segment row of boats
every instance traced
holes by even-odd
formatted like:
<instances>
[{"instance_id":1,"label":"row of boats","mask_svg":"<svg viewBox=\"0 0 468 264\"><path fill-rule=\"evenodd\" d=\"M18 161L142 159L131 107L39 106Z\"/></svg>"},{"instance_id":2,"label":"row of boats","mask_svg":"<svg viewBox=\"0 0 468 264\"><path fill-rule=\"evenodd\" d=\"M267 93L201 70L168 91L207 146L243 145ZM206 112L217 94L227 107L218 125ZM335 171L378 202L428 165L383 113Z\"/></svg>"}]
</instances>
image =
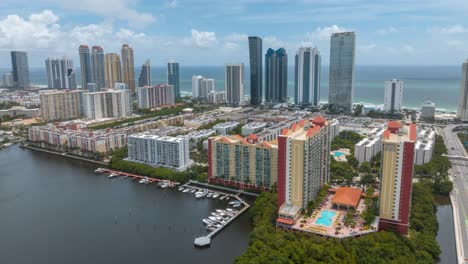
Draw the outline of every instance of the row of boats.
<instances>
[{"instance_id":1,"label":"row of boats","mask_svg":"<svg viewBox=\"0 0 468 264\"><path fill-rule=\"evenodd\" d=\"M227 195L224 195L220 193L208 190L208 189L199 188L187 186L182 186L178 188L179 191L185 193L189 193L194 194L197 199L203 198L203 197L216 199L225 200L229 200L231 196Z\"/></svg>"},{"instance_id":2,"label":"row of boats","mask_svg":"<svg viewBox=\"0 0 468 264\"><path fill-rule=\"evenodd\" d=\"M205 225L206 229L209 231L213 231L226 225L228 221L238 213L238 211L232 208L228 208L225 210L218 209L214 212L211 212L209 217L207 218L202 220L202 221Z\"/></svg>"},{"instance_id":3,"label":"row of boats","mask_svg":"<svg viewBox=\"0 0 468 264\"><path fill-rule=\"evenodd\" d=\"M175 184L167 180L163 180L158 183L158 186L164 189L165 188L170 188L175 187ZM138 179L138 183L143 184L149 184L154 182L155 181L148 177L144 177L142 178L136 178ZM114 172L113 172L108 175L108 178L113 178L117 177L128 178L129 176L124 174L124 175ZM100 168L99 168L94 171L97 173L102 173L106 172L106 171Z\"/></svg>"}]
</instances>

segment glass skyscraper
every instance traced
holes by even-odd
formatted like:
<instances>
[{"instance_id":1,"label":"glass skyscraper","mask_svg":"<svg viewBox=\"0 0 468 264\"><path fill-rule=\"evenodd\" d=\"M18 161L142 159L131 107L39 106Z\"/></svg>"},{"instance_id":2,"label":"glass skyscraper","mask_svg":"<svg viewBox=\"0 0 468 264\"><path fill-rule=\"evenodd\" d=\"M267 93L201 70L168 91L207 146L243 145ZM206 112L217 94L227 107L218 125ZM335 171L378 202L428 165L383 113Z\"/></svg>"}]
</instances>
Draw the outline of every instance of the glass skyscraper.
<instances>
[{"instance_id":1,"label":"glass skyscraper","mask_svg":"<svg viewBox=\"0 0 468 264\"><path fill-rule=\"evenodd\" d=\"M250 66L250 83L251 105L260 105L262 101L262 72L263 74L262 65L262 39L258 37L254 36L249 36L249 44Z\"/></svg>"},{"instance_id":2,"label":"glass skyscraper","mask_svg":"<svg viewBox=\"0 0 468 264\"><path fill-rule=\"evenodd\" d=\"M88 46L86 45L80 45L79 50L80 61L81 79L81 86L83 89L86 88L88 83L93 83L92 79L91 70L91 66L90 51Z\"/></svg>"},{"instance_id":3,"label":"glass skyscraper","mask_svg":"<svg viewBox=\"0 0 468 264\"><path fill-rule=\"evenodd\" d=\"M243 63L239 64L227 64L225 68L225 77L226 97L227 103L234 106L243 105L244 103L244 64Z\"/></svg>"},{"instance_id":4,"label":"glass skyscraper","mask_svg":"<svg viewBox=\"0 0 468 264\"><path fill-rule=\"evenodd\" d=\"M355 32L344 32L342 33L336 33L332 34L330 42L330 60L329 83L329 106L332 111L346 112L350 112L352 108L354 89L354 80L355 48Z\"/></svg>"},{"instance_id":5,"label":"glass skyscraper","mask_svg":"<svg viewBox=\"0 0 468 264\"><path fill-rule=\"evenodd\" d=\"M274 104L287 102L287 54L284 48L281 48L275 51L271 48L266 51L265 57L265 88L266 86L265 101L268 103L272 103Z\"/></svg>"},{"instance_id":6,"label":"glass skyscraper","mask_svg":"<svg viewBox=\"0 0 468 264\"><path fill-rule=\"evenodd\" d=\"M321 63L321 58L319 50L317 48L303 47L305 48L300 47L295 57L295 104L305 106L312 106L317 107L319 103L320 97L320 85Z\"/></svg>"},{"instance_id":7,"label":"glass skyscraper","mask_svg":"<svg viewBox=\"0 0 468 264\"><path fill-rule=\"evenodd\" d=\"M21 88L25 88L29 87L30 83L29 74L29 69L27 53L22 51L11 51L11 57L13 77L13 81L15 86Z\"/></svg>"},{"instance_id":8,"label":"glass skyscraper","mask_svg":"<svg viewBox=\"0 0 468 264\"><path fill-rule=\"evenodd\" d=\"M150 61L148 58L142 66L139 77L138 82L138 87L150 86L151 84L151 70Z\"/></svg>"},{"instance_id":9,"label":"glass skyscraper","mask_svg":"<svg viewBox=\"0 0 468 264\"><path fill-rule=\"evenodd\" d=\"M92 83L96 83L97 87L99 90L103 88L105 88L105 82L104 57L104 53L102 47L98 46L93 46L91 52L91 69Z\"/></svg>"},{"instance_id":10,"label":"glass skyscraper","mask_svg":"<svg viewBox=\"0 0 468 264\"><path fill-rule=\"evenodd\" d=\"M167 83L174 86L175 96L176 99L180 98L180 94L179 77L179 63L175 62L176 61L172 61L168 63L167 70Z\"/></svg>"}]
</instances>

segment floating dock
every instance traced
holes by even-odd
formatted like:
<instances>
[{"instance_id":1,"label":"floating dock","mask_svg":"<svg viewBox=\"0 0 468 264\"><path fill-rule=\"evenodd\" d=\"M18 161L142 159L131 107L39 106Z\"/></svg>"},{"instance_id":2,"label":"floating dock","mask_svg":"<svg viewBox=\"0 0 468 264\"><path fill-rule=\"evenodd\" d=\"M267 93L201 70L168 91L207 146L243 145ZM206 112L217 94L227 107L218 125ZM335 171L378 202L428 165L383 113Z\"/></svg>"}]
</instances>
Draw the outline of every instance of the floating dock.
<instances>
[{"instance_id":1,"label":"floating dock","mask_svg":"<svg viewBox=\"0 0 468 264\"><path fill-rule=\"evenodd\" d=\"M126 176L133 179L143 179L148 178L149 182L153 183L156 182L169 182L171 186L175 186L180 185L180 183L167 180L154 178L150 177L133 174L125 172L117 171L104 168L99 168L98 171L95 172L100 173L114 173L119 175L120 176Z\"/></svg>"}]
</instances>

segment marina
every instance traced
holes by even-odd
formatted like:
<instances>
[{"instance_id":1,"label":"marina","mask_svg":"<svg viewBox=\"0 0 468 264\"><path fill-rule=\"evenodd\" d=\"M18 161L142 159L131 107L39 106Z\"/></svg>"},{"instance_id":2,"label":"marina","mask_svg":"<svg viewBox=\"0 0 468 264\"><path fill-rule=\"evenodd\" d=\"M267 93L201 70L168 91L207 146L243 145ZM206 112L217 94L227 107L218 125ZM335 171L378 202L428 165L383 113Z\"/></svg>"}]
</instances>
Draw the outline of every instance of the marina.
<instances>
[{"instance_id":1,"label":"marina","mask_svg":"<svg viewBox=\"0 0 468 264\"><path fill-rule=\"evenodd\" d=\"M105 173L109 174L108 178L120 177L127 178L131 178L132 180L136 180L141 184L145 184L158 183L161 188L173 188L181 184L178 182L174 182L167 180L160 179L148 177L119 171L112 170L104 168L97 168L94 172L99 174L103 174Z\"/></svg>"}]
</instances>

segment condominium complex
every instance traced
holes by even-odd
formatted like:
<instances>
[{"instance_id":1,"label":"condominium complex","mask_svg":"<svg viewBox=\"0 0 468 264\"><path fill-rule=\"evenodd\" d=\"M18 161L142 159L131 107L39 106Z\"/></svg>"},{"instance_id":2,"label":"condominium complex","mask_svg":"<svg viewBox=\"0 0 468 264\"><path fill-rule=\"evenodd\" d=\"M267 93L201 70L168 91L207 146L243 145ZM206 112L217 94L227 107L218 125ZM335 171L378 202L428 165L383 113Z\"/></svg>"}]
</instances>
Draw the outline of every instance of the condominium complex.
<instances>
[{"instance_id":1,"label":"condominium complex","mask_svg":"<svg viewBox=\"0 0 468 264\"><path fill-rule=\"evenodd\" d=\"M333 33L330 40L330 59L329 82L329 101L328 99L329 106L332 110L337 111L351 112L352 108L354 89L355 55L355 32L343 32L341 33Z\"/></svg>"},{"instance_id":2,"label":"condominium complex","mask_svg":"<svg viewBox=\"0 0 468 264\"><path fill-rule=\"evenodd\" d=\"M89 83L93 83L92 79L91 68L90 48L86 45L80 45L79 48L80 63L81 79L81 86L82 88L87 87L88 82Z\"/></svg>"},{"instance_id":3,"label":"condominium complex","mask_svg":"<svg viewBox=\"0 0 468 264\"><path fill-rule=\"evenodd\" d=\"M268 103L272 103L274 104L287 102L287 54L285 49L281 48L276 51L270 48L267 51L265 55L265 101Z\"/></svg>"},{"instance_id":4,"label":"condominium complex","mask_svg":"<svg viewBox=\"0 0 468 264\"><path fill-rule=\"evenodd\" d=\"M278 169L277 165L278 159L278 146L276 142L263 142L259 143L254 140L250 141L246 138L238 135L232 136L220 136L209 138L208 143L208 161L209 165L208 176L209 183L214 183L234 186L245 189L270 188L277 182Z\"/></svg>"},{"instance_id":5,"label":"condominium complex","mask_svg":"<svg viewBox=\"0 0 468 264\"><path fill-rule=\"evenodd\" d=\"M370 162L372 158L382 151L382 136L385 130L382 128L374 128L367 137L358 142L355 146L354 156L360 163L365 162Z\"/></svg>"},{"instance_id":6,"label":"condominium complex","mask_svg":"<svg viewBox=\"0 0 468 264\"><path fill-rule=\"evenodd\" d=\"M213 91L209 93L208 92L207 103L212 104L220 104L225 102L225 92L219 92Z\"/></svg>"},{"instance_id":7,"label":"condominium complex","mask_svg":"<svg viewBox=\"0 0 468 264\"><path fill-rule=\"evenodd\" d=\"M391 114L395 113L400 112L402 107L403 93L403 81L395 79L393 79L393 80L385 82L384 106L384 111Z\"/></svg>"},{"instance_id":8,"label":"condominium complex","mask_svg":"<svg viewBox=\"0 0 468 264\"><path fill-rule=\"evenodd\" d=\"M339 135L340 133L340 124L339 120L336 119L332 119L330 122L330 133L331 141L333 141L335 137Z\"/></svg>"},{"instance_id":9,"label":"condominium complex","mask_svg":"<svg viewBox=\"0 0 468 264\"><path fill-rule=\"evenodd\" d=\"M137 162L159 167L166 167L180 171L184 171L195 163L189 157L189 139L183 138L153 135L150 133L141 133L139 134L135 134L128 137L128 160L130 161Z\"/></svg>"},{"instance_id":10,"label":"condominium complex","mask_svg":"<svg viewBox=\"0 0 468 264\"><path fill-rule=\"evenodd\" d=\"M73 65L73 61L66 57L60 58L54 57L50 57L45 60L47 76L48 84L48 88L55 89L77 89L76 78L76 73Z\"/></svg>"},{"instance_id":11,"label":"condominium complex","mask_svg":"<svg viewBox=\"0 0 468 264\"><path fill-rule=\"evenodd\" d=\"M250 69L250 85L251 105L261 105L263 99L262 94L262 87L263 87L262 83L263 79L262 60L262 39L258 37L254 36L249 36L248 40L249 42L249 47Z\"/></svg>"},{"instance_id":12,"label":"condominium complex","mask_svg":"<svg viewBox=\"0 0 468 264\"><path fill-rule=\"evenodd\" d=\"M134 61L133 48L131 47L127 44L123 44L122 47L121 51L122 67L122 74L123 82L126 83L131 92L131 93L135 93L135 86L134 65Z\"/></svg>"},{"instance_id":13,"label":"condominium complex","mask_svg":"<svg viewBox=\"0 0 468 264\"><path fill-rule=\"evenodd\" d=\"M148 58L143 65L142 64L141 69L138 81L138 87L151 86L151 68L150 61Z\"/></svg>"},{"instance_id":14,"label":"condominium complex","mask_svg":"<svg viewBox=\"0 0 468 264\"><path fill-rule=\"evenodd\" d=\"M106 88L110 88L114 87L115 83L119 83L122 82L122 71L120 58L118 54L116 53L107 53L105 56L105 72L104 70L105 78L105 86Z\"/></svg>"},{"instance_id":15,"label":"condominium complex","mask_svg":"<svg viewBox=\"0 0 468 264\"><path fill-rule=\"evenodd\" d=\"M14 87L13 74L10 72L3 74L2 78L3 80L3 87L9 88Z\"/></svg>"},{"instance_id":16,"label":"condominium complex","mask_svg":"<svg viewBox=\"0 0 468 264\"><path fill-rule=\"evenodd\" d=\"M215 83L214 79L204 78L206 77L200 76L192 76L192 96L195 100L196 99L208 100L208 97L209 93L215 92Z\"/></svg>"},{"instance_id":17,"label":"condominium complex","mask_svg":"<svg viewBox=\"0 0 468 264\"><path fill-rule=\"evenodd\" d=\"M295 101L296 105L311 106L318 107L320 98L320 86L321 64L321 56L318 48L302 47L297 52L295 58Z\"/></svg>"},{"instance_id":18,"label":"condominium complex","mask_svg":"<svg viewBox=\"0 0 468 264\"><path fill-rule=\"evenodd\" d=\"M395 231L401 234L408 234L411 203L412 182L415 145L417 138L417 129L415 124L406 125L395 121L389 121L387 129L384 133L383 138L382 160L381 165L381 182L379 208L380 207L379 230L390 230Z\"/></svg>"},{"instance_id":19,"label":"condominium complex","mask_svg":"<svg viewBox=\"0 0 468 264\"><path fill-rule=\"evenodd\" d=\"M174 94L176 99L181 98L180 93L179 74L179 63L176 62L172 60L168 63L167 68L167 83L168 85L172 85L174 88Z\"/></svg>"},{"instance_id":20,"label":"condominium complex","mask_svg":"<svg viewBox=\"0 0 468 264\"><path fill-rule=\"evenodd\" d=\"M462 72L460 89L458 107L458 116L460 117L461 121L465 122L468 121L468 60L466 60L462 65Z\"/></svg>"},{"instance_id":21,"label":"condominium complex","mask_svg":"<svg viewBox=\"0 0 468 264\"><path fill-rule=\"evenodd\" d=\"M415 147L414 162L415 165L420 165L425 164L431 161L434 150L435 145L435 141L436 135L434 130L429 128L425 128L427 129L420 129Z\"/></svg>"},{"instance_id":22,"label":"condominium complex","mask_svg":"<svg viewBox=\"0 0 468 264\"><path fill-rule=\"evenodd\" d=\"M247 136L251 134L255 134L260 132L264 130L267 125L267 123L261 122L250 122L252 123L248 123L243 126L242 127L242 134L243 136Z\"/></svg>"},{"instance_id":23,"label":"condominium complex","mask_svg":"<svg viewBox=\"0 0 468 264\"><path fill-rule=\"evenodd\" d=\"M98 46L93 46L91 50L90 60L91 62L91 77L92 83L96 84L98 89L101 90L99 89L105 88L105 81L104 52L102 47Z\"/></svg>"},{"instance_id":24,"label":"condominium complex","mask_svg":"<svg viewBox=\"0 0 468 264\"><path fill-rule=\"evenodd\" d=\"M257 133L256 136L259 142L267 141L272 141L277 139L279 135L283 132L283 130L288 128L300 121L297 119L293 118L288 120L280 122L270 127L269 127L261 132Z\"/></svg>"},{"instance_id":25,"label":"condominium complex","mask_svg":"<svg viewBox=\"0 0 468 264\"><path fill-rule=\"evenodd\" d=\"M215 134L216 134L216 131L212 129L202 129L202 130L190 132L190 133L183 135L179 135L178 137L186 138L189 140L190 148L196 148L198 143L202 141Z\"/></svg>"},{"instance_id":26,"label":"condominium complex","mask_svg":"<svg viewBox=\"0 0 468 264\"><path fill-rule=\"evenodd\" d=\"M234 129L239 125L239 122L235 121L227 121L229 122L220 123L213 126L213 128L219 136L220 135L226 135Z\"/></svg>"},{"instance_id":27,"label":"condominium complex","mask_svg":"<svg viewBox=\"0 0 468 264\"><path fill-rule=\"evenodd\" d=\"M109 89L109 90L97 92L87 93L83 93L83 102L84 112L87 118L93 119L108 118L120 118L130 116L132 112L131 95L129 90L113 90Z\"/></svg>"},{"instance_id":28,"label":"condominium complex","mask_svg":"<svg viewBox=\"0 0 468 264\"><path fill-rule=\"evenodd\" d=\"M83 91L79 90L68 90L64 91L60 91L48 92L40 94L41 110L42 118L46 121L66 120L71 119L79 118L82 114L82 97Z\"/></svg>"},{"instance_id":29,"label":"condominium complex","mask_svg":"<svg viewBox=\"0 0 468 264\"><path fill-rule=\"evenodd\" d=\"M242 63L240 64L227 64L225 67L225 82L226 100L228 104L236 106L244 104L244 64Z\"/></svg>"},{"instance_id":30,"label":"condominium complex","mask_svg":"<svg viewBox=\"0 0 468 264\"><path fill-rule=\"evenodd\" d=\"M13 78L13 82L15 87L22 88L28 88L30 84L29 69L28 56L26 52L20 51L11 51L11 58Z\"/></svg>"},{"instance_id":31,"label":"condominium complex","mask_svg":"<svg viewBox=\"0 0 468 264\"><path fill-rule=\"evenodd\" d=\"M173 85L163 84L159 84L161 85L151 86L139 87L137 90L138 107L141 109L151 109L162 106L167 106L175 104L175 93Z\"/></svg>"},{"instance_id":32,"label":"condominium complex","mask_svg":"<svg viewBox=\"0 0 468 264\"><path fill-rule=\"evenodd\" d=\"M434 103L430 101L427 101L423 103L421 107L421 113L420 117L426 119L434 119L435 115L435 112L436 108Z\"/></svg>"},{"instance_id":33,"label":"condominium complex","mask_svg":"<svg viewBox=\"0 0 468 264\"><path fill-rule=\"evenodd\" d=\"M278 138L278 197L279 219L296 220L303 208L306 208L307 204L315 198L321 186L329 182L330 174L330 135L329 122L321 117L316 117L310 122L304 120L292 125L290 129L285 129Z\"/></svg>"}]
</instances>

